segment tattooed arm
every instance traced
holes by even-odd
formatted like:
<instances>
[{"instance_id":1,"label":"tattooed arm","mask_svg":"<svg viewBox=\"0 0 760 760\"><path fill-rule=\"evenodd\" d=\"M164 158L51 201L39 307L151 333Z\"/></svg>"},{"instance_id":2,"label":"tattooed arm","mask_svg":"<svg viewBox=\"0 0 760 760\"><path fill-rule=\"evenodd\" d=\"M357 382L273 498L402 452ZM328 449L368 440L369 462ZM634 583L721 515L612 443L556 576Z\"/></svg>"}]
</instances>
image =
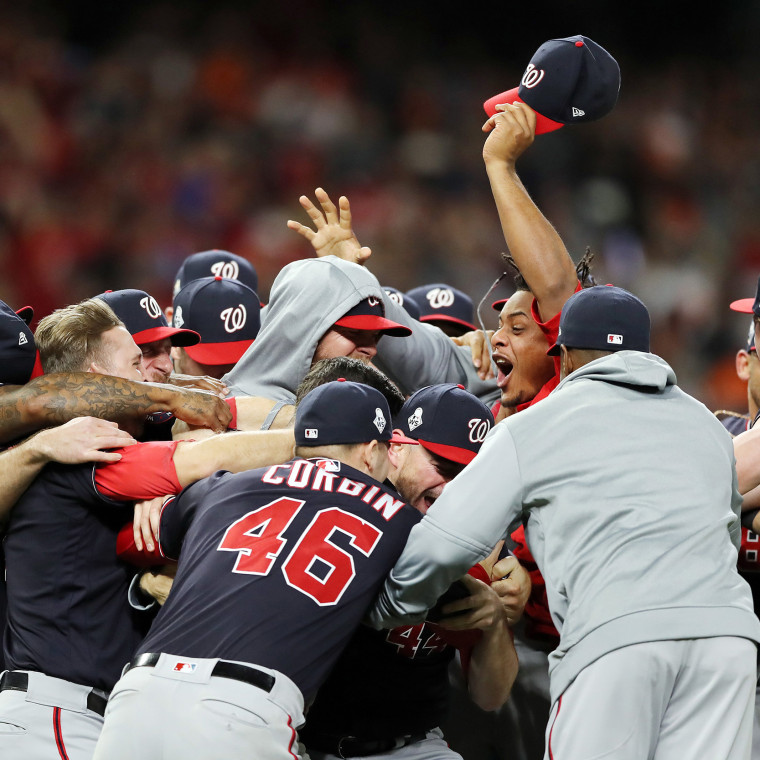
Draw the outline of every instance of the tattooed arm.
<instances>
[{"instance_id":1,"label":"tattooed arm","mask_svg":"<svg viewBox=\"0 0 760 760\"><path fill-rule=\"evenodd\" d=\"M11 441L38 429L62 424L77 416L91 416L126 424L155 412L169 412L192 425L204 426L220 432L226 428L231 418L230 408L217 396L209 393L157 384L134 382L116 377L89 373L60 373L38 377L23 386L0 386L0 443Z\"/></svg>"}]
</instances>

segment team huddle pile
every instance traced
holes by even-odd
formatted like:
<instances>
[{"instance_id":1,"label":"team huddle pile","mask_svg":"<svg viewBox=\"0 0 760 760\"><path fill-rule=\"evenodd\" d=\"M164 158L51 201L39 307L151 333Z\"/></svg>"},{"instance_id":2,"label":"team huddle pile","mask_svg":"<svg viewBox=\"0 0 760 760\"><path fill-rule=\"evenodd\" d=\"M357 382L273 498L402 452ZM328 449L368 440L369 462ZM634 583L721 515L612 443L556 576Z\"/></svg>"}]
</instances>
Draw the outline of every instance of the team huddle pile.
<instances>
[{"instance_id":1,"label":"team huddle pile","mask_svg":"<svg viewBox=\"0 0 760 760\"><path fill-rule=\"evenodd\" d=\"M736 571L742 517L752 527L760 466L753 428L733 439L713 414L679 389L668 363L649 352L649 315L642 301L622 289L594 285L585 260L577 269L560 238L524 190L514 167L536 134L536 113L521 102L500 106L487 122L483 157L516 276L513 296L496 302L498 330L478 333L458 291L439 284L407 296L382 287L366 266L370 255L353 234L348 199L300 198L312 224L288 223L318 254L283 268L262 311L254 272L247 261L217 250L189 257L178 274L169 323L153 297L136 289L108 292L44 317L33 336L27 310L0 309L1 434L12 446L0 456L6 576L0 711L1 758L294 758L387 757L452 760L461 756L442 738L449 693L449 664L458 657L470 699L484 711L497 711L510 699L515 758L750 758L755 716L756 661L760 630L749 587ZM521 704L518 649L541 659L550 684L540 709ZM749 309L760 324L760 287Z\"/></svg>"}]
</instances>

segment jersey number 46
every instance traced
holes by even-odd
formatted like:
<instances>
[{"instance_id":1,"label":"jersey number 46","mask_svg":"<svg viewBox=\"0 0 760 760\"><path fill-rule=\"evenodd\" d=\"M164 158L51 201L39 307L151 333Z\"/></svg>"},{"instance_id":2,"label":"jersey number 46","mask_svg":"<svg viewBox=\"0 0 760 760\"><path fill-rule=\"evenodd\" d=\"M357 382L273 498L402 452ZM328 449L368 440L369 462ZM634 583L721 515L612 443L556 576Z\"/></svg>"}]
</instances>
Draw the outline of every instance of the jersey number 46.
<instances>
[{"instance_id":1,"label":"jersey number 46","mask_svg":"<svg viewBox=\"0 0 760 760\"><path fill-rule=\"evenodd\" d=\"M281 568L287 584L308 596L321 606L335 605L356 575L353 556L331 540L337 531L348 536L350 546L366 557L370 556L382 534L379 529L353 514L335 507L319 510L297 540ZM269 573L288 541L281 537L306 502L283 497L246 514L228 527L218 547L218 551L230 551L239 553L232 572L265 576Z\"/></svg>"}]
</instances>

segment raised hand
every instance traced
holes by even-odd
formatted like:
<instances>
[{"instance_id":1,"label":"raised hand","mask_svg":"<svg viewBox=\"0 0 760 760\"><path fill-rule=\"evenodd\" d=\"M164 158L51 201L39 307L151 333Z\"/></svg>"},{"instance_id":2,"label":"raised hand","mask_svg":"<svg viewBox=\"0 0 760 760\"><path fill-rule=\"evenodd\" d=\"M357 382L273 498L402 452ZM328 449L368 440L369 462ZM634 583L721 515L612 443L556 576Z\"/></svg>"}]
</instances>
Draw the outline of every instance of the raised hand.
<instances>
[{"instance_id":1,"label":"raised hand","mask_svg":"<svg viewBox=\"0 0 760 760\"><path fill-rule=\"evenodd\" d=\"M344 260L364 265L371 255L371 249L365 246L361 246L352 229L352 221L349 200L344 196L340 196L337 208L323 188L316 188L315 196L321 207L321 211L306 195L300 197L299 201L309 216L313 224L313 229L294 220L289 220L286 225L310 242L318 257L333 255Z\"/></svg>"}]
</instances>

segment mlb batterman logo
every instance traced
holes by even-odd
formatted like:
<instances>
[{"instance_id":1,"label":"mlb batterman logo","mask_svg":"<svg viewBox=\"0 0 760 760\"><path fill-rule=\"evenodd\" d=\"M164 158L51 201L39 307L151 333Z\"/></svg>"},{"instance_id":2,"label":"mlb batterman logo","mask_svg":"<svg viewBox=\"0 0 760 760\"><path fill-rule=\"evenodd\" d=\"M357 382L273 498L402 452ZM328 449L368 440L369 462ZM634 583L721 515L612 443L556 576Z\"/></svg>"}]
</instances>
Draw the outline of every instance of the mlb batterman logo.
<instances>
[{"instance_id":1,"label":"mlb batterman logo","mask_svg":"<svg viewBox=\"0 0 760 760\"><path fill-rule=\"evenodd\" d=\"M318 438L318 429L310 428L309 429L305 429L304 434L306 439L314 439Z\"/></svg>"},{"instance_id":2,"label":"mlb batterman logo","mask_svg":"<svg viewBox=\"0 0 760 760\"><path fill-rule=\"evenodd\" d=\"M194 672L197 667L197 663L191 662L177 662L175 665L173 670L176 672Z\"/></svg>"},{"instance_id":3,"label":"mlb batterman logo","mask_svg":"<svg viewBox=\"0 0 760 760\"><path fill-rule=\"evenodd\" d=\"M382 410L378 406L375 411L375 418L373 422L379 433L382 433L386 426L386 420Z\"/></svg>"},{"instance_id":4,"label":"mlb batterman logo","mask_svg":"<svg viewBox=\"0 0 760 760\"><path fill-rule=\"evenodd\" d=\"M618 334L607 334L607 343L615 345L623 345L623 336Z\"/></svg>"}]
</instances>

